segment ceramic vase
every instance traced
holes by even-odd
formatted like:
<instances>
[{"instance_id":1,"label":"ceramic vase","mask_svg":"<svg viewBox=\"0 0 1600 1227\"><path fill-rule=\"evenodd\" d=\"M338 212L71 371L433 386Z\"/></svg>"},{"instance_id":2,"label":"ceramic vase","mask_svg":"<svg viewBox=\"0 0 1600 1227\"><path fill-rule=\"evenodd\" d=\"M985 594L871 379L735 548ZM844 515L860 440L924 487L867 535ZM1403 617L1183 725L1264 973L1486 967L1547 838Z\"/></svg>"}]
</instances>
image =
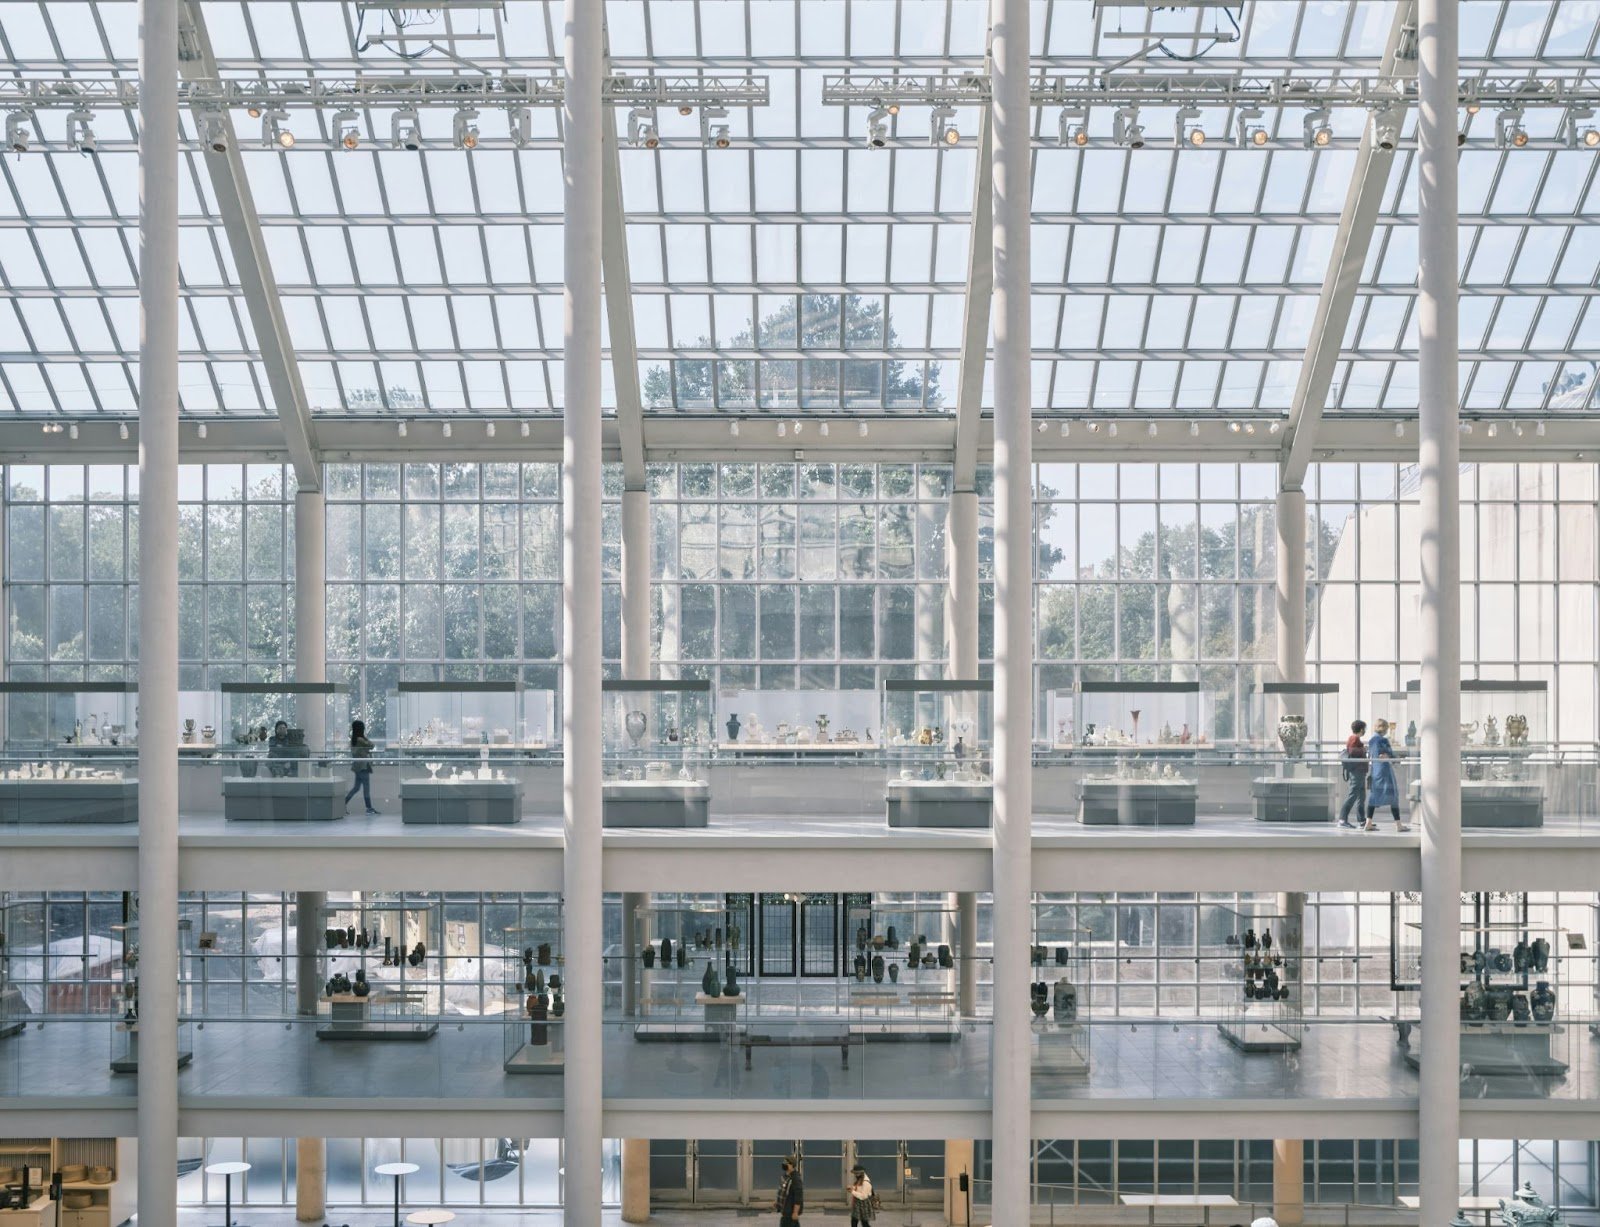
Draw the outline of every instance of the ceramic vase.
<instances>
[{"instance_id":1,"label":"ceramic vase","mask_svg":"<svg viewBox=\"0 0 1600 1227\"><path fill-rule=\"evenodd\" d=\"M728 736L730 742L737 741L741 726L738 715L730 715L726 723L726 729Z\"/></svg>"},{"instance_id":2,"label":"ceramic vase","mask_svg":"<svg viewBox=\"0 0 1600 1227\"><path fill-rule=\"evenodd\" d=\"M723 995L729 997L738 996L740 992L740 987L737 980L735 970L730 962L725 964L723 979Z\"/></svg>"},{"instance_id":3,"label":"ceramic vase","mask_svg":"<svg viewBox=\"0 0 1600 1227\"><path fill-rule=\"evenodd\" d=\"M645 713L641 710L634 709L627 712L624 719L624 728L634 747L639 745L647 729L647 718Z\"/></svg>"},{"instance_id":4,"label":"ceramic vase","mask_svg":"<svg viewBox=\"0 0 1600 1227\"><path fill-rule=\"evenodd\" d=\"M1307 735L1306 719L1304 715L1293 713L1283 715L1278 724L1277 735L1286 756L1297 760L1302 754Z\"/></svg>"},{"instance_id":5,"label":"ceramic vase","mask_svg":"<svg viewBox=\"0 0 1600 1227\"><path fill-rule=\"evenodd\" d=\"M708 997L720 997L722 993L719 978L712 962L708 960L706 964L706 968L701 980L702 992Z\"/></svg>"},{"instance_id":6,"label":"ceramic vase","mask_svg":"<svg viewBox=\"0 0 1600 1227\"><path fill-rule=\"evenodd\" d=\"M1556 999L1548 981L1539 980L1530 996L1530 1004L1533 1021L1541 1023L1547 1023L1553 1020L1556 1004Z\"/></svg>"}]
</instances>

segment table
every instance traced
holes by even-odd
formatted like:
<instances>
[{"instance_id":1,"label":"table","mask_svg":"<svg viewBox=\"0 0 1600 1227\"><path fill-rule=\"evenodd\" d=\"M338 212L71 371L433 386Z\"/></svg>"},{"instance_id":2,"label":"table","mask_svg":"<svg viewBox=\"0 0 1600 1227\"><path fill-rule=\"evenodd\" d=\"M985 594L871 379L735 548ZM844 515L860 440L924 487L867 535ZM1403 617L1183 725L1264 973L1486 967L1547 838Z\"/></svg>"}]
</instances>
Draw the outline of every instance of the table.
<instances>
[{"instance_id":1,"label":"table","mask_svg":"<svg viewBox=\"0 0 1600 1227\"><path fill-rule=\"evenodd\" d=\"M231 1215L231 1182L233 1175L247 1173L252 1165L246 1162L231 1161L212 1164L203 1168L207 1175L222 1175L225 1179L225 1227L234 1227Z\"/></svg>"},{"instance_id":2,"label":"table","mask_svg":"<svg viewBox=\"0 0 1600 1227\"><path fill-rule=\"evenodd\" d=\"M1204 1209L1202 1223L1210 1223L1210 1209L1216 1207L1238 1207L1238 1202L1233 1197L1226 1195L1135 1194L1123 1194L1120 1198L1123 1205L1149 1208L1149 1223L1155 1224L1157 1209L1176 1207L1199 1208Z\"/></svg>"},{"instance_id":3,"label":"table","mask_svg":"<svg viewBox=\"0 0 1600 1227\"><path fill-rule=\"evenodd\" d=\"M1475 1211L1484 1213L1486 1226L1491 1223L1491 1214L1499 1209L1501 1198L1494 1196L1463 1195L1458 1199L1460 1211ZM1401 1205L1413 1209L1420 1209L1420 1196L1402 1196L1397 1199Z\"/></svg>"},{"instance_id":4,"label":"table","mask_svg":"<svg viewBox=\"0 0 1600 1227\"><path fill-rule=\"evenodd\" d=\"M395 1162L377 1165L373 1171L380 1176L392 1176L394 1181L394 1227L400 1227L401 1182L403 1177L420 1171L420 1165L407 1162Z\"/></svg>"},{"instance_id":5,"label":"table","mask_svg":"<svg viewBox=\"0 0 1600 1227\"><path fill-rule=\"evenodd\" d=\"M453 1212L441 1209L416 1211L406 1216L406 1222L414 1227L440 1227L454 1220L456 1216Z\"/></svg>"}]
</instances>

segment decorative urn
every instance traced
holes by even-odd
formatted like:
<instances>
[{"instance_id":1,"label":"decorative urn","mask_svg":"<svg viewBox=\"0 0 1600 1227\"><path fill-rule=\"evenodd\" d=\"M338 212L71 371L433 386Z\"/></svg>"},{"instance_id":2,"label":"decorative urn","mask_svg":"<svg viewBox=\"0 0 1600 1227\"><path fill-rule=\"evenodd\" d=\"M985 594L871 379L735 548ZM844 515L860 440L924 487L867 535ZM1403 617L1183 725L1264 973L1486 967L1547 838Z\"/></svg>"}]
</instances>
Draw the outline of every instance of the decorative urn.
<instances>
[{"instance_id":1,"label":"decorative urn","mask_svg":"<svg viewBox=\"0 0 1600 1227\"><path fill-rule=\"evenodd\" d=\"M1277 736L1286 755L1291 758L1299 758L1302 754L1307 735L1306 719L1304 715L1295 713L1286 713L1280 718L1277 729Z\"/></svg>"}]
</instances>

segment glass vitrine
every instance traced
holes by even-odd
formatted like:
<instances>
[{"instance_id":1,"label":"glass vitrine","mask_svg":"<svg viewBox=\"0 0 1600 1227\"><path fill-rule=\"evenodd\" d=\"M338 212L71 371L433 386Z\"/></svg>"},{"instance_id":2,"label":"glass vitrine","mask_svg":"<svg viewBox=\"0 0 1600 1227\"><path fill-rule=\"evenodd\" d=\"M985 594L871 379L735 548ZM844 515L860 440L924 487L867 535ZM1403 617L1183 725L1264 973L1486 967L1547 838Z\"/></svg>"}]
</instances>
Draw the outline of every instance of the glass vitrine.
<instances>
[{"instance_id":1,"label":"glass vitrine","mask_svg":"<svg viewBox=\"0 0 1600 1227\"><path fill-rule=\"evenodd\" d=\"M1301 683L1269 682L1251 690L1246 707L1246 720L1240 748L1248 753L1256 769L1252 774L1251 789L1255 819L1266 822L1326 822L1332 820L1344 738L1338 724L1338 685L1331 683Z\"/></svg>"},{"instance_id":2,"label":"glass vitrine","mask_svg":"<svg viewBox=\"0 0 1600 1227\"><path fill-rule=\"evenodd\" d=\"M110 1068L117 1073L137 1072L140 1056L140 997L142 932L136 906L125 922L111 926L116 964L114 971L110 1015ZM196 978L193 965L194 943L193 925L189 919L179 919L176 937L179 975L177 986L178 1036L178 1067L187 1066L193 1059L192 1035L194 1006L192 991Z\"/></svg>"},{"instance_id":3,"label":"glass vitrine","mask_svg":"<svg viewBox=\"0 0 1600 1227\"><path fill-rule=\"evenodd\" d=\"M422 1041L437 1034L441 1005L443 932L440 905L434 900L357 898L324 906L319 975L323 985L317 1038L327 1040Z\"/></svg>"},{"instance_id":4,"label":"glass vitrine","mask_svg":"<svg viewBox=\"0 0 1600 1227\"><path fill-rule=\"evenodd\" d=\"M348 687L332 683L222 683L219 695L222 725L228 732L229 753L217 755L223 767L222 789L225 818L230 821L328 821L344 817L343 794L349 781L341 766L348 747L350 698Z\"/></svg>"},{"instance_id":5,"label":"glass vitrine","mask_svg":"<svg viewBox=\"0 0 1600 1227\"><path fill-rule=\"evenodd\" d=\"M1225 920L1220 947L1207 943L1202 955L1222 974L1202 978L1220 982L1222 997L1218 1028L1226 1041L1243 1053L1291 1052L1300 1049L1305 1031L1301 986L1303 915L1280 910L1276 902L1261 901L1217 910Z\"/></svg>"},{"instance_id":6,"label":"glass vitrine","mask_svg":"<svg viewBox=\"0 0 1600 1227\"><path fill-rule=\"evenodd\" d=\"M714 742L714 705L708 680L608 680L602 683L603 825L610 827L702 827L708 823L710 793L709 762Z\"/></svg>"},{"instance_id":7,"label":"glass vitrine","mask_svg":"<svg viewBox=\"0 0 1600 1227\"><path fill-rule=\"evenodd\" d=\"M4 704L5 753L0 761L0 824L132 823L137 821L137 695L134 683L112 682L0 682L0 698Z\"/></svg>"},{"instance_id":8,"label":"glass vitrine","mask_svg":"<svg viewBox=\"0 0 1600 1227\"><path fill-rule=\"evenodd\" d=\"M1380 719L1386 721L1390 728L1388 735L1396 750L1413 751L1418 743L1418 733L1414 716L1407 714L1413 701L1407 690L1384 690L1371 692L1368 712L1360 717L1366 721L1369 735L1374 731Z\"/></svg>"},{"instance_id":9,"label":"glass vitrine","mask_svg":"<svg viewBox=\"0 0 1600 1227\"><path fill-rule=\"evenodd\" d=\"M879 713L878 697L872 690L760 690L741 689L723 691L717 704L721 714L716 739L719 753L745 757L839 757L864 754L875 750Z\"/></svg>"},{"instance_id":10,"label":"glass vitrine","mask_svg":"<svg viewBox=\"0 0 1600 1227\"><path fill-rule=\"evenodd\" d=\"M561 1073L564 1061L563 1025L566 1012L566 970L562 946L562 904L558 895L545 898L522 896L516 906L516 923L505 930L507 949L502 959L504 992L502 1013L504 1040L504 1067L507 1073Z\"/></svg>"},{"instance_id":11,"label":"glass vitrine","mask_svg":"<svg viewBox=\"0 0 1600 1227\"><path fill-rule=\"evenodd\" d=\"M1123 753L1189 753L1212 744L1213 696L1203 691L1198 681L1081 681L1076 688L1075 723L1071 733L1079 747Z\"/></svg>"},{"instance_id":12,"label":"glass vitrine","mask_svg":"<svg viewBox=\"0 0 1600 1227\"><path fill-rule=\"evenodd\" d=\"M633 997L635 1038L682 1038L734 1021L746 998L739 971L752 936L748 896L695 895L636 908L628 974L637 977ZM713 986L708 972L716 978Z\"/></svg>"},{"instance_id":13,"label":"glass vitrine","mask_svg":"<svg viewBox=\"0 0 1600 1227\"><path fill-rule=\"evenodd\" d=\"M844 895L844 971L848 1007L856 1025L872 1034L948 1039L958 1035L964 1011L960 987L965 977L974 996L978 967L964 965L959 936L960 909L916 895L866 894Z\"/></svg>"},{"instance_id":14,"label":"glass vitrine","mask_svg":"<svg viewBox=\"0 0 1600 1227\"><path fill-rule=\"evenodd\" d=\"M988 827L992 820L993 686L989 680L890 679L884 683L881 746L887 768L886 813L888 824L895 827Z\"/></svg>"},{"instance_id":15,"label":"glass vitrine","mask_svg":"<svg viewBox=\"0 0 1600 1227\"><path fill-rule=\"evenodd\" d=\"M1090 929L1081 922L1076 896L1035 895L1033 909L1033 941L1031 949L1030 1003L1033 1019L1033 1066L1036 1073L1072 1077L1086 1076L1090 1070L1092 1034L1090 1020L1094 974L1093 948Z\"/></svg>"},{"instance_id":16,"label":"glass vitrine","mask_svg":"<svg viewBox=\"0 0 1600 1227\"><path fill-rule=\"evenodd\" d=\"M516 681L400 681L388 703L390 744L402 752L465 751L474 754L483 747L497 753L547 750L554 739L552 691L527 691Z\"/></svg>"},{"instance_id":17,"label":"glass vitrine","mask_svg":"<svg viewBox=\"0 0 1600 1227\"><path fill-rule=\"evenodd\" d=\"M1543 825L1545 790L1539 760L1549 748L1548 686L1544 681L1466 679L1461 682L1460 704L1461 778L1461 823L1464 828L1509 827L1537 827ZM1414 745L1421 716L1420 681L1407 684L1407 734ZM1407 790L1413 804L1420 804L1420 777L1415 772Z\"/></svg>"},{"instance_id":18,"label":"glass vitrine","mask_svg":"<svg viewBox=\"0 0 1600 1227\"><path fill-rule=\"evenodd\" d=\"M35 1012L28 993L41 994L44 980L44 902L42 898L23 899L0 891L0 1039L23 1032L29 1016Z\"/></svg>"}]
</instances>

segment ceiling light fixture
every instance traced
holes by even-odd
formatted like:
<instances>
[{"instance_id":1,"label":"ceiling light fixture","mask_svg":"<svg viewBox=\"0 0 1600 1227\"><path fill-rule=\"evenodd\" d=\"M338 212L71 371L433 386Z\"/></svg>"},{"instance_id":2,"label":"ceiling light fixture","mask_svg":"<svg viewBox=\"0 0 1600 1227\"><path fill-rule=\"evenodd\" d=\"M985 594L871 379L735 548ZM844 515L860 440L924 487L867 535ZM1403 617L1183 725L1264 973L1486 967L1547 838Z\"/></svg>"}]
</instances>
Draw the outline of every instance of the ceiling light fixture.
<instances>
[{"instance_id":1,"label":"ceiling light fixture","mask_svg":"<svg viewBox=\"0 0 1600 1227\"><path fill-rule=\"evenodd\" d=\"M508 123L512 144L519 149L526 148L532 138L532 121L530 108L525 107L508 108Z\"/></svg>"},{"instance_id":2,"label":"ceiling light fixture","mask_svg":"<svg viewBox=\"0 0 1600 1227\"><path fill-rule=\"evenodd\" d=\"M1117 145L1133 149L1142 149L1144 145L1144 128L1138 123L1139 115L1139 107L1130 105L1117 110L1114 117L1113 130L1114 141Z\"/></svg>"},{"instance_id":3,"label":"ceiling light fixture","mask_svg":"<svg viewBox=\"0 0 1600 1227\"><path fill-rule=\"evenodd\" d=\"M889 130L888 119L890 112L880 102L876 102L867 114L868 144L870 148L882 148L887 145Z\"/></svg>"},{"instance_id":4,"label":"ceiling light fixture","mask_svg":"<svg viewBox=\"0 0 1600 1227\"><path fill-rule=\"evenodd\" d=\"M1498 435L1498 423L1490 422L1487 428L1486 433L1489 438L1496 438Z\"/></svg>"},{"instance_id":5,"label":"ceiling light fixture","mask_svg":"<svg viewBox=\"0 0 1600 1227\"><path fill-rule=\"evenodd\" d=\"M1460 423L1458 430L1460 435L1469 436L1473 433L1473 424L1469 421L1464 421Z\"/></svg>"},{"instance_id":6,"label":"ceiling light fixture","mask_svg":"<svg viewBox=\"0 0 1600 1227\"><path fill-rule=\"evenodd\" d=\"M779 421L776 427L776 433L779 438L783 438L787 436L787 423Z\"/></svg>"},{"instance_id":7,"label":"ceiling light fixture","mask_svg":"<svg viewBox=\"0 0 1600 1227\"><path fill-rule=\"evenodd\" d=\"M869 427L867 422L863 421L863 422L858 423L858 436L864 438L869 436Z\"/></svg>"},{"instance_id":8,"label":"ceiling light fixture","mask_svg":"<svg viewBox=\"0 0 1600 1227\"><path fill-rule=\"evenodd\" d=\"M349 109L337 112L334 119L334 133L336 141L346 150L355 150L359 148L361 137L358 114L354 111Z\"/></svg>"},{"instance_id":9,"label":"ceiling light fixture","mask_svg":"<svg viewBox=\"0 0 1600 1227\"><path fill-rule=\"evenodd\" d=\"M1595 111L1594 107L1573 107L1567 112L1563 123L1567 147L1572 148L1600 148L1600 130L1592 125L1584 125L1583 121L1593 118Z\"/></svg>"},{"instance_id":10,"label":"ceiling light fixture","mask_svg":"<svg viewBox=\"0 0 1600 1227\"><path fill-rule=\"evenodd\" d=\"M1115 421L1108 423L1108 435L1111 437L1116 437L1118 433L1118 425Z\"/></svg>"},{"instance_id":11,"label":"ceiling light fixture","mask_svg":"<svg viewBox=\"0 0 1600 1227\"><path fill-rule=\"evenodd\" d=\"M492 439L496 437L496 424L492 421L486 422L485 433L487 438Z\"/></svg>"},{"instance_id":12,"label":"ceiling light fixture","mask_svg":"<svg viewBox=\"0 0 1600 1227\"><path fill-rule=\"evenodd\" d=\"M1200 431L1198 421L1190 420L1188 427L1190 437L1197 437Z\"/></svg>"},{"instance_id":13,"label":"ceiling light fixture","mask_svg":"<svg viewBox=\"0 0 1600 1227\"><path fill-rule=\"evenodd\" d=\"M705 146L726 149L731 146L730 128L726 122L713 122L725 119L728 113L725 107L701 107L700 123L702 142Z\"/></svg>"},{"instance_id":14,"label":"ceiling light fixture","mask_svg":"<svg viewBox=\"0 0 1600 1227\"><path fill-rule=\"evenodd\" d=\"M69 145L86 154L92 154L96 151L97 141L92 128L93 115L85 108L79 108L69 113L67 121L67 139Z\"/></svg>"},{"instance_id":15,"label":"ceiling light fixture","mask_svg":"<svg viewBox=\"0 0 1600 1227\"><path fill-rule=\"evenodd\" d=\"M442 426L442 436L447 439L451 438L453 433L452 423L445 421Z\"/></svg>"},{"instance_id":16,"label":"ceiling light fixture","mask_svg":"<svg viewBox=\"0 0 1600 1227\"><path fill-rule=\"evenodd\" d=\"M1207 138L1205 130L1197 122L1201 115L1200 109L1192 105L1180 107L1176 114L1174 136L1176 146L1181 148L1186 145L1197 147L1203 146Z\"/></svg>"},{"instance_id":17,"label":"ceiling light fixture","mask_svg":"<svg viewBox=\"0 0 1600 1227\"><path fill-rule=\"evenodd\" d=\"M480 133L475 121L479 118L479 111L470 107L465 107L458 110L453 117L452 130L452 137L455 147L469 151L477 148L480 140Z\"/></svg>"},{"instance_id":18,"label":"ceiling light fixture","mask_svg":"<svg viewBox=\"0 0 1600 1227\"><path fill-rule=\"evenodd\" d=\"M647 106L631 108L628 114L628 135L630 144L637 148L654 149L659 147L660 139L655 109Z\"/></svg>"},{"instance_id":19,"label":"ceiling light fixture","mask_svg":"<svg viewBox=\"0 0 1600 1227\"><path fill-rule=\"evenodd\" d=\"M1064 420L1060 424L1059 431L1060 437L1065 438L1070 437L1071 431L1070 421Z\"/></svg>"},{"instance_id":20,"label":"ceiling light fixture","mask_svg":"<svg viewBox=\"0 0 1600 1227\"><path fill-rule=\"evenodd\" d=\"M1241 426L1239 422L1235 421L1230 421L1228 425L1229 432L1237 434L1241 431Z\"/></svg>"},{"instance_id":21,"label":"ceiling light fixture","mask_svg":"<svg viewBox=\"0 0 1600 1227\"><path fill-rule=\"evenodd\" d=\"M128 424L125 422L121 422L118 429L119 437L122 441L128 441L130 433Z\"/></svg>"},{"instance_id":22,"label":"ceiling light fixture","mask_svg":"<svg viewBox=\"0 0 1600 1227\"><path fill-rule=\"evenodd\" d=\"M1158 436L1158 427L1156 422L1153 420L1147 424L1147 435L1153 438Z\"/></svg>"},{"instance_id":23,"label":"ceiling light fixture","mask_svg":"<svg viewBox=\"0 0 1600 1227\"><path fill-rule=\"evenodd\" d=\"M736 420L729 421L729 434L733 437L738 437L740 433L740 423Z\"/></svg>"},{"instance_id":24,"label":"ceiling light fixture","mask_svg":"<svg viewBox=\"0 0 1600 1227\"><path fill-rule=\"evenodd\" d=\"M823 437L828 437L830 430L829 423L825 421L818 423L819 434Z\"/></svg>"},{"instance_id":25,"label":"ceiling light fixture","mask_svg":"<svg viewBox=\"0 0 1600 1227\"><path fill-rule=\"evenodd\" d=\"M1369 121L1369 130L1372 144L1379 149L1392 152L1398 145L1404 118L1404 112L1398 104L1392 104L1372 111Z\"/></svg>"},{"instance_id":26,"label":"ceiling light fixture","mask_svg":"<svg viewBox=\"0 0 1600 1227\"><path fill-rule=\"evenodd\" d=\"M1062 109L1058 118L1058 135L1060 146L1082 148L1089 144L1088 118L1088 108L1076 107L1068 107Z\"/></svg>"},{"instance_id":27,"label":"ceiling light fixture","mask_svg":"<svg viewBox=\"0 0 1600 1227\"><path fill-rule=\"evenodd\" d=\"M1518 438L1524 437L1525 431L1523 424L1520 422L1513 422L1513 431Z\"/></svg>"},{"instance_id":28,"label":"ceiling light fixture","mask_svg":"<svg viewBox=\"0 0 1600 1227\"><path fill-rule=\"evenodd\" d=\"M1256 424L1252 421L1244 423L1244 433L1252 435L1256 432Z\"/></svg>"},{"instance_id":29,"label":"ceiling light fixture","mask_svg":"<svg viewBox=\"0 0 1600 1227\"><path fill-rule=\"evenodd\" d=\"M276 107L264 112L262 119L262 145L267 148L278 147L285 149L292 148L295 142L295 136L287 126L288 120L287 111L281 107Z\"/></svg>"},{"instance_id":30,"label":"ceiling light fixture","mask_svg":"<svg viewBox=\"0 0 1600 1227\"><path fill-rule=\"evenodd\" d=\"M803 421L797 420L793 423L793 432L797 437L802 433L804 425Z\"/></svg>"},{"instance_id":31,"label":"ceiling light fixture","mask_svg":"<svg viewBox=\"0 0 1600 1227\"><path fill-rule=\"evenodd\" d=\"M394 147L414 151L421 149L420 121L417 111L409 106L396 111L391 118L391 139Z\"/></svg>"},{"instance_id":32,"label":"ceiling light fixture","mask_svg":"<svg viewBox=\"0 0 1600 1227\"><path fill-rule=\"evenodd\" d=\"M259 104L253 103L247 107L247 113L250 118L255 119L260 119L263 113L262 107Z\"/></svg>"},{"instance_id":33,"label":"ceiling light fixture","mask_svg":"<svg viewBox=\"0 0 1600 1227\"><path fill-rule=\"evenodd\" d=\"M201 123L203 143L214 153L226 153L229 147L227 126L223 115L218 111L204 116Z\"/></svg>"},{"instance_id":34,"label":"ceiling light fixture","mask_svg":"<svg viewBox=\"0 0 1600 1227\"><path fill-rule=\"evenodd\" d=\"M408 423L403 419L397 422L397 434L399 438L406 438L408 434Z\"/></svg>"},{"instance_id":35,"label":"ceiling light fixture","mask_svg":"<svg viewBox=\"0 0 1600 1227\"><path fill-rule=\"evenodd\" d=\"M1269 137L1265 128L1256 122L1262 118L1263 113L1260 107L1245 107L1238 112L1236 144L1241 148L1264 147L1268 142Z\"/></svg>"},{"instance_id":36,"label":"ceiling light fixture","mask_svg":"<svg viewBox=\"0 0 1600 1227\"><path fill-rule=\"evenodd\" d=\"M6 127L6 143L11 151L19 154L27 152L31 141L30 125L34 122L33 113L28 111L14 111L7 116Z\"/></svg>"},{"instance_id":37,"label":"ceiling light fixture","mask_svg":"<svg viewBox=\"0 0 1600 1227\"><path fill-rule=\"evenodd\" d=\"M1394 431L1395 437L1400 438L1404 437L1405 433L1405 426L1403 421L1397 421L1394 425Z\"/></svg>"},{"instance_id":38,"label":"ceiling light fixture","mask_svg":"<svg viewBox=\"0 0 1600 1227\"><path fill-rule=\"evenodd\" d=\"M1100 427L1100 423L1096 421L1091 421L1087 423L1087 429L1091 434L1095 434L1099 433Z\"/></svg>"},{"instance_id":39,"label":"ceiling light fixture","mask_svg":"<svg viewBox=\"0 0 1600 1227\"><path fill-rule=\"evenodd\" d=\"M1282 422L1275 420L1269 424L1269 434L1276 435L1280 433L1282 428Z\"/></svg>"},{"instance_id":40,"label":"ceiling light fixture","mask_svg":"<svg viewBox=\"0 0 1600 1227\"><path fill-rule=\"evenodd\" d=\"M1040 420L1036 426L1036 432L1040 434L1045 433L1048 428L1048 422L1044 420Z\"/></svg>"},{"instance_id":41,"label":"ceiling light fixture","mask_svg":"<svg viewBox=\"0 0 1600 1227\"><path fill-rule=\"evenodd\" d=\"M77 440L79 436L79 428L77 423L70 423L68 427L68 435L70 440Z\"/></svg>"},{"instance_id":42,"label":"ceiling light fixture","mask_svg":"<svg viewBox=\"0 0 1600 1227\"><path fill-rule=\"evenodd\" d=\"M1522 123L1524 112L1521 107L1510 107L1501 111L1496 118L1496 143L1499 148L1524 148L1529 142L1529 135Z\"/></svg>"},{"instance_id":43,"label":"ceiling light fixture","mask_svg":"<svg viewBox=\"0 0 1600 1227\"><path fill-rule=\"evenodd\" d=\"M1323 107L1309 111L1303 119L1303 136L1304 144L1307 149L1316 149L1330 147L1333 135L1330 124L1331 115L1327 108Z\"/></svg>"},{"instance_id":44,"label":"ceiling light fixture","mask_svg":"<svg viewBox=\"0 0 1600 1227\"><path fill-rule=\"evenodd\" d=\"M207 438L208 432L208 428L206 423L202 422L197 425L197 437L203 440Z\"/></svg>"},{"instance_id":45,"label":"ceiling light fixture","mask_svg":"<svg viewBox=\"0 0 1600 1227\"><path fill-rule=\"evenodd\" d=\"M530 423L525 420L519 424L519 436L525 439L531 436L531 431Z\"/></svg>"},{"instance_id":46,"label":"ceiling light fixture","mask_svg":"<svg viewBox=\"0 0 1600 1227\"><path fill-rule=\"evenodd\" d=\"M959 130L954 120L955 109L947 104L933 107L930 113L930 144L936 147L957 145L960 140Z\"/></svg>"},{"instance_id":47,"label":"ceiling light fixture","mask_svg":"<svg viewBox=\"0 0 1600 1227\"><path fill-rule=\"evenodd\" d=\"M1546 425L1544 421L1540 419L1535 426L1535 433L1537 437L1543 438L1546 434Z\"/></svg>"}]
</instances>

